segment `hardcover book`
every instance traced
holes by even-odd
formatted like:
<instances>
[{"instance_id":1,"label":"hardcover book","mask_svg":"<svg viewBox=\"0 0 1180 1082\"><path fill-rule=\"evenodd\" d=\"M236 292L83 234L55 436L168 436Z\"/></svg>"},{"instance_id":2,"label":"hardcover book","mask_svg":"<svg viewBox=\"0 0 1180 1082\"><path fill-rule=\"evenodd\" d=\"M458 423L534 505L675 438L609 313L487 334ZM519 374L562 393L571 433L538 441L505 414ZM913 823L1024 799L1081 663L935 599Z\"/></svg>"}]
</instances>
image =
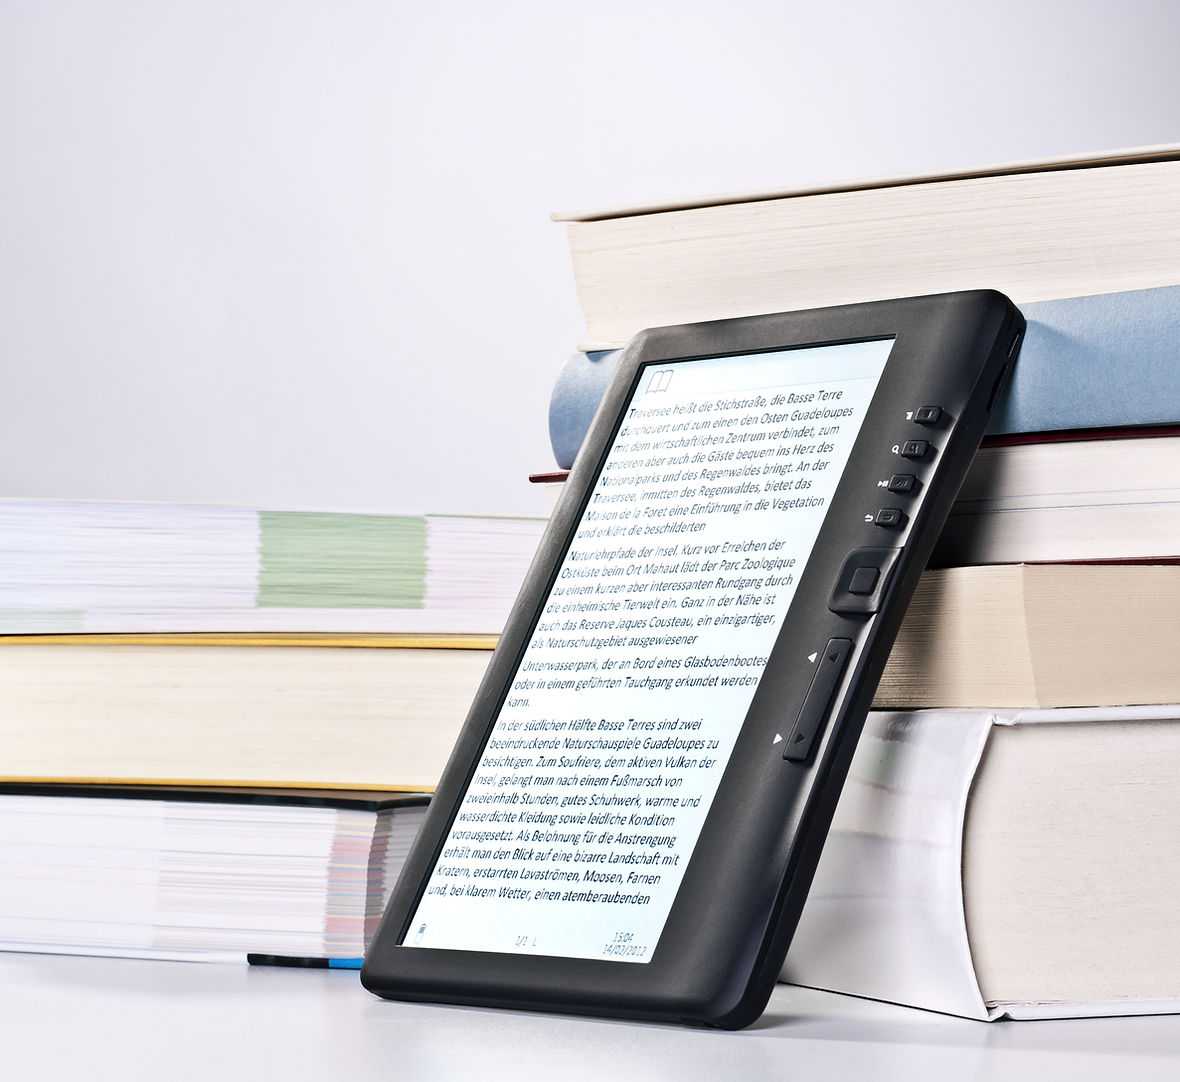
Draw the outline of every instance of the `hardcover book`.
<instances>
[{"instance_id":1,"label":"hardcover book","mask_svg":"<svg viewBox=\"0 0 1180 1082\"><path fill-rule=\"evenodd\" d=\"M1175 781L1180 765L1180 708L1163 706L1062 710L881 712L869 716L782 978L786 981L978 1019L1071 1017L1172 1012L1180 1008L1180 913L1174 903L1180 862L1174 842L1180 812Z\"/></svg>"}]
</instances>

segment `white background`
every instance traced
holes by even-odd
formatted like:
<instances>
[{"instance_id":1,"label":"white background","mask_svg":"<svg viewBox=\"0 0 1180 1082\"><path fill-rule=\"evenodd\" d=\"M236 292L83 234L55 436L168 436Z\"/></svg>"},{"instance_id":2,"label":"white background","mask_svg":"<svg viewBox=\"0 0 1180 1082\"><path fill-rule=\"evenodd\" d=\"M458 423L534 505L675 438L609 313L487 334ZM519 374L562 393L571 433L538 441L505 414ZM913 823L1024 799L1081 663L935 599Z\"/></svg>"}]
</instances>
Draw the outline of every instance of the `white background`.
<instances>
[{"instance_id":1,"label":"white background","mask_svg":"<svg viewBox=\"0 0 1180 1082\"><path fill-rule=\"evenodd\" d=\"M0 0L0 495L173 499L400 510L542 512L545 502L526 474L549 467L547 398L559 368L583 334L562 228L547 219L554 211L1097 151L1178 139L1180 5L1164 0L996 0L972 5L923 0L799 3L767 0L426 3L376 0Z\"/></svg>"}]
</instances>

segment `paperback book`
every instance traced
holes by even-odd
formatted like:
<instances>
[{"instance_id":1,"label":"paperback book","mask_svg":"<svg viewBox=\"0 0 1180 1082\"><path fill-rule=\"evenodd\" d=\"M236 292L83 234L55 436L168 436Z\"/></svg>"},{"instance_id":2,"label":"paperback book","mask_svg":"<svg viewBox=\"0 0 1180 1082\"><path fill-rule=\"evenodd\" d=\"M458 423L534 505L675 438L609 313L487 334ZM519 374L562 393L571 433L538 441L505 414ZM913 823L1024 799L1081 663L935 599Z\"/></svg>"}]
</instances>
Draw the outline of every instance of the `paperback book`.
<instances>
[{"instance_id":1,"label":"paperback book","mask_svg":"<svg viewBox=\"0 0 1180 1082\"><path fill-rule=\"evenodd\" d=\"M491 655L492 639L412 639L397 636L253 638L90 635L67 637L0 637L0 779L19 781L88 781L429 791L435 786Z\"/></svg>"},{"instance_id":2,"label":"paperback book","mask_svg":"<svg viewBox=\"0 0 1180 1082\"><path fill-rule=\"evenodd\" d=\"M499 634L545 525L544 519L483 516L380 514L255 509L213 505L10 499L0 499L0 633L365 632Z\"/></svg>"},{"instance_id":3,"label":"paperback book","mask_svg":"<svg viewBox=\"0 0 1180 1082\"><path fill-rule=\"evenodd\" d=\"M379 793L217 788L5 785L0 786L0 950L178 959L358 967L425 812L426 796Z\"/></svg>"}]
</instances>

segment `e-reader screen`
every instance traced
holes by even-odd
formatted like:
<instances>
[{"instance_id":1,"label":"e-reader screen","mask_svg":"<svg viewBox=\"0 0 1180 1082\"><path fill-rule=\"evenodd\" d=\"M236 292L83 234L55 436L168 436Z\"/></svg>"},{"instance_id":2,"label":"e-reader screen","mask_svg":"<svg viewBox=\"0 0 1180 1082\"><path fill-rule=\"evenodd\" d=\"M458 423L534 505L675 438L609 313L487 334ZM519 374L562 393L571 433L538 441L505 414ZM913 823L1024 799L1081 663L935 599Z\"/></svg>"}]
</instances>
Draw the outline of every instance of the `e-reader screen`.
<instances>
[{"instance_id":1,"label":"e-reader screen","mask_svg":"<svg viewBox=\"0 0 1180 1082\"><path fill-rule=\"evenodd\" d=\"M892 338L711 359L647 364L641 371L612 443L410 925L409 946L602 958L642 964L650 960L789 604L888 358Z\"/></svg>"},{"instance_id":2,"label":"e-reader screen","mask_svg":"<svg viewBox=\"0 0 1180 1082\"><path fill-rule=\"evenodd\" d=\"M765 1007L799 917L849 763L901 619L983 433L1002 377L1016 356L1025 322L1009 300L989 290L645 330L624 351L504 630L362 969L364 986L388 998L538 1009L738 1027L750 1023Z\"/></svg>"}]
</instances>

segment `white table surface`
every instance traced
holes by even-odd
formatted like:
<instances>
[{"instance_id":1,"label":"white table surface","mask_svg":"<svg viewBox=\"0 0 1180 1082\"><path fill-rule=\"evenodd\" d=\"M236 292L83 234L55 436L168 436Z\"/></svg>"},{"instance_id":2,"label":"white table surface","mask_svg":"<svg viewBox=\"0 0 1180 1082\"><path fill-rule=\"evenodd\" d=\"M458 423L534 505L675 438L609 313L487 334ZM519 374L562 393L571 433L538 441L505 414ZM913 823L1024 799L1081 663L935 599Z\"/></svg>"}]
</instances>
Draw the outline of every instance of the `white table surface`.
<instances>
[{"instance_id":1,"label":"white table surface","mask_svg":"<svg viewBox=\"0 0 1180 1082\"><path fill-rule=\"evenodd\" d=\"M1071 1021L982 1023L780 985L763 1019L743 1032L701 1031L669 1026L386 1002L363 990L354 971L291 970L222 965L0 953L0 1062L5 1080L219 1079L450 1081L632 1080L835 1079L905 1080L1068 1079L1072 1082L1180 1079L1180 1016Z\"/></svg>"}]
</instances>

